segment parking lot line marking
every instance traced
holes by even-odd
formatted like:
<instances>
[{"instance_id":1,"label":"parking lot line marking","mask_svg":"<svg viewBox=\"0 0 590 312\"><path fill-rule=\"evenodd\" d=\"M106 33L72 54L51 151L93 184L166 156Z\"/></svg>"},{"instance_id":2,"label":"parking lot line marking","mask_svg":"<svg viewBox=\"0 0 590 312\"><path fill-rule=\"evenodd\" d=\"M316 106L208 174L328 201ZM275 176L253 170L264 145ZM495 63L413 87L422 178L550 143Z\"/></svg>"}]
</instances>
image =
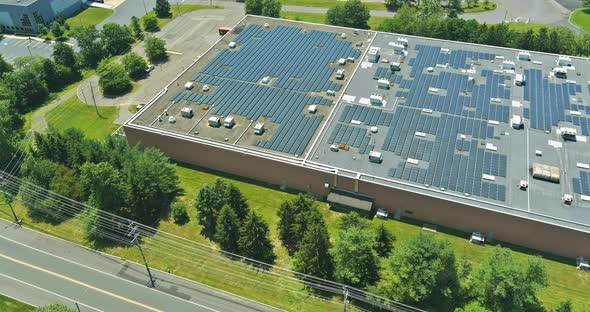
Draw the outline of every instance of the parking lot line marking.
<instances>
[{"instance_id":1,"label":"parking lot line marking","mask_svg":"<svg viewBox=\"0 0 590 312\"><path fill-rule=\"evenodd\" d=\"M178 55L183 55L183 53L181 52L171 51L167 50L166 53Z\"/></svg>"}]
</instances>

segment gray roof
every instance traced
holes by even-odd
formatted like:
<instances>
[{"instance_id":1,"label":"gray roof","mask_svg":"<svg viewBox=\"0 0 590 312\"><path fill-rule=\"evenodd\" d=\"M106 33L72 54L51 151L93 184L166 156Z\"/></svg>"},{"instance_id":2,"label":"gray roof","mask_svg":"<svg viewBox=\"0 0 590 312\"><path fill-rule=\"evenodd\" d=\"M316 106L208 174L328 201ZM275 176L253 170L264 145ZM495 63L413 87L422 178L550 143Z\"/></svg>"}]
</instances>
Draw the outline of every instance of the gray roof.
<instances>
[{"instance_id":1,"label":"gray roof","mask_svg":"<svg viewBox=\"0 0 590 312\"><path fill-rule=\"evenodd\" d=\"M0 5L6 5L23 6L27 6L39 0L0 0Z\"/></svg>"}]
</instances>

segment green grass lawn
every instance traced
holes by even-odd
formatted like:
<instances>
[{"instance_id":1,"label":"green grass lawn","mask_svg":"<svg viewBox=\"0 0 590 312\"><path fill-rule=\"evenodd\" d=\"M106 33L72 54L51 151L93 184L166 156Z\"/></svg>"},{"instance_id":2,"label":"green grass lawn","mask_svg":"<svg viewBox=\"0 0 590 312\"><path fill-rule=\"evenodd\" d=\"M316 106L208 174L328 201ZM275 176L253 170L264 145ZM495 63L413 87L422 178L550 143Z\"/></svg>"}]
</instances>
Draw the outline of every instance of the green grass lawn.
<instances>
[{"instance_id":1,"label":"green grass lawn","mask_svg":"<svg viewBox=\"0 0 590 312\"><path fill-rule=\"evenodd\" d=\"M576 10L571 14L570 19L571 23L572 23L581 29L586 32L590 32L590 9L588 8L581 8Z\"/></svg>"},{"instance_id":2,"label":"green grass lawn","mask_svg":"<svg viewBox=\"0 0 590 312\"><path fill-rule=\"evenodd\" d=\"M321 13L296 12L294 11L281 11L281 18L299 21L309 22L316 23L325 24L325 14ZM388 17L377 17L371 16L368 22L371 29L375 29Z\"/></svg>"},{"instance_id":3,"label":"green grass lawn","mask_svg":"<svg viewBox=\"0 0 590 312\"><path fill-rule=\"evenodd\" d=\"M24 303L2 295L0 295L0 311L5 312L30 312L34 311L34 307Z\"/></svg>"},{"instance_id":4,"label":"green grass lawn","mask_svg":"<svg viewBox=\"0 0 590 312\"><path fill-rule=\"evenodd\" d=\"M172 4L171 7L172 16L168 18L158 18L158 25L160 29L177 17L183 14L198 10L207 9L223 9L223 6L215 5L211 6L207 5L193 4Z\"/></svg>"},{"instance_id":5,"label":"green grass lawn","mask_svg":"<svg viewBox=\"0 0 590 312\"><path fill-rule=\"evenodd\" d=\"M269 224L277 258L276 264L282 267L291 267L291 260L285 248L281 246L278 239L276 227L278 220L276 210L281 202L294 197L292 193L280 191L277 187L200 168L180 165L176 169L180 178L181 200L189 204L190 222L182 226L177 225L169 220L160 221L159 229L201 243L213 246L214 244L200 234L201 227L196 222L196 211L191 204L196 193L206 183L212 183L218 176L238 186L246 197L251 208L259 213ZM547 256L544 260L549 279L549 286L541 292L540 298L547 309L553 309L563 298L571 298L577 309L590 308L590 274L576 270L572 260ZM210 270L199 266L187 270L183 262L148 255L148 260L153 267L171 272L225 290L289 310L301 310L310 306L296 299L284 300L262 290L249 287L238 282L227 276L220 277L211 274ZM468 240L468 234L454 231L447 231L439 228L439 232L435 234L439 239L448 239L454 247L458 258L465 256L471 260L475 269L482 260L492 253L494 247L490 245L482 246L470 244ZM43 223L33 223L26 217L24 208L17 202L15 207L20 217L24 219L27 226L82 244L89 244L84 241L79 219L74 218L55 226ZM370 222L375 226L383 222L397 236L397 241L394 245L422 231L420 223L409 220L405 222L390 220L385 221L375 219ZM338 223L343 214L329 209L326 203L319 203L322 214L326 218L331 239L335 240L338 229ZM123 258L140 262L140 256L135 248L115 247L110 246L101 250ZM515 250L515 258L523 260L532 252L523 248L507 246ZM10 219L11 215L5 204L0 201L0 217ZM147 238L144 243L148 251L150 248L150 242ZM256 275L255 270L250 273Z\"/></svg>"},{"instance_id":6,"label":"green grass lawn","mask_svg":"<svg viewBox=\"0 0 590 312\"><path fill-rule=\"evenodd\" d=\"M344 1L334 0L283 0L283 5L301 6L320 7L329 8L341 3ZM369 10L386 10L384 3L374 2L362 2L367 6Z\"/></svg>"},{"instance_id":7,"label":"green grass lawn","mask_svg":"<svg viewBox=\"0 0 590 312\"><path fill-rule=\"evenodd\" d=\"M94 106L87 105L82 102L75 95L70 98L47 113L45 117L52 125L59 129L65 129L71 127L77 128L81 130L89 137L102 139L109 135L119 127L112 122L118 117L119 107L97 107L102 117L98 117Z\"/></svg>"},{"instance_id":8,"label":"green grass lawn","mask_svg":"<svg viewBox=\"0 0 590 312\"><path fill-rule=\"evenodd\" d=\"M475 6L471 7L469 7L465 4L462 5L463 14L464 13L477 13L481 12L492 11L496 9L498 5L494 2L490 1L489 4L485 5L484 6L483 1L479 1Z\"/></svg>"},{"instance_id":9,"label":"green grass lawn","mask_svg":"<svg viewBox=\"0 0 590 312\"><path fill-rule=\"evenodd\" d=\"M97 25L113 13L115 11L108 9L92 7L88 7L76 15L69 18L65 21L70 25L71 30L72 29L78 26L87 25Z\"/></svg>"}]
</instances>

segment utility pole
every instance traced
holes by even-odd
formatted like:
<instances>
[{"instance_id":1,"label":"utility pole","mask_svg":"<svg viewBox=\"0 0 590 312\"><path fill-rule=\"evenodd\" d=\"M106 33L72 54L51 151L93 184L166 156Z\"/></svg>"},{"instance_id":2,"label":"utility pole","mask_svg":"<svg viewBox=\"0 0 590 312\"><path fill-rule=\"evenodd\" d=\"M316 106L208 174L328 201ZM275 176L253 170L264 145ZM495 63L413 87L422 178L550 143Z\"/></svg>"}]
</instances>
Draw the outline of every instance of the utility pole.
<instances>
[{"instance_id":1,"label":"utility pole","mask_svg":"<svg viewBox=\"0 0 590 312\"><path fill-rule=\"evenodd\" d=\"M97 114L100 118L104 118L100 113L97 107L97 106L94 94L92 81L90 81L90 85L91 93L93 101L94 106Z\"/></svg>"},{"instance_id":2,"label":"utility pole","mask_svg":"<svg viewBox=\"0 0 590 312\"><path fill-rule=\"evenodd\" d=\"M150 281L150 287L155 287L155 280L152 275L146 259L139 241L139 237L138 226L133 223L129 224L130 232L128 235L133 237L132 243L134 243L138 248L142 257L143 261L149 277Z\"/></svg>"},{"instance_id":3,"label":"utility pole","mask_svg":"<svg viewBox=\"0 0 590 312\"><path fill-rule=\"evenodd\" d=\"M76 301L75 304L76 307L78 312L81 312L79 305Z\"/></svg>"},{"instance_id":4,"label":"utility pole","mask_svg":"<svg viewBox=\"0 0 590 312\"><path fill-rule=\"evenodd\" d=\"M28 37L27 49L31 57L32 57L32 53L30 49L31 39L32 38Z\"/></svg>"},{"instance_id":5,"label":"utility pole","mask_svg":"<svg viewBox=\"0 0 590 312\"><path fill-rule=\"evenodd\" d=\"M344 286L343 287L343 296L344 294L343 306L344 310L342 311L346 312L347 310L347 306L349 302L348 301L348 290L346 285Z\"/></svg>"},{"instance_id":6,"label":"utility pole","mask_svg":"<svg viewBox=\"0 0 590 312\"><path fill-rule=\"evenodd\" d=\"M11 198L4 192L2 192L4 196L5 200L9 207L11 211L16 224L21 225L22 221L23 220L18 219L18 218L13 208Z\"/></svg>"}]
</instances>

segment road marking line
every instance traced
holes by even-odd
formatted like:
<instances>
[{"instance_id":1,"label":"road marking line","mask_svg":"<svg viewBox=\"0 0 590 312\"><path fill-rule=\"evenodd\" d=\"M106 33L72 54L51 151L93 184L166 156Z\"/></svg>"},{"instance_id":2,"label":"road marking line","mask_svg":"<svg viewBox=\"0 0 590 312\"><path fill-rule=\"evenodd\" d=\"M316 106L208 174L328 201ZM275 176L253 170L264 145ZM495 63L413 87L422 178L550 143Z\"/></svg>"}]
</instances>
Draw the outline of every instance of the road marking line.
<instances>
[{"instance_id":1,"label":"road marking line","mask_svg":"<svg viewBox=\"0 0 590 312\"><path fill-rule=\"evenodd\" d=\"M61 260L67 262L72 263L84 268L103 274L122 281L126 282L135 286L142 286L141 284L134 282L106 272L100 270L77 262L72 260L61 257L50 253L27 245L6 237L0 234L0 238L21 246L25 247L38 252ZM147 289L178 300L215 312L221 312L214 309L195 302L178 297L159 290L155 288L147 288ZM65 243L70 245L79 246L66 240L60 239ZM110 255L112 258L118 258L114 256ZM46 236L59 239L48 235L47 235ZM9 222L9 221L2 219L5 221ZM82 246L83 248L88 249ZM140 265L134 262L133 263Z\"/></svg>"},{"instance_id":2,"label":"road marking line","mask_svg":"<svg viewBox=\"0 0 590 312\"><path fill-rule=\"evenodd\" d=\"M167 52L165 53L179 55L183 55L183 54L182 52L170 51L168 50L164 52Z\"/></svg>"},{"instance_id":3,"label":"road marking line","mask_svg":"<svg viewBox=\"0 0 590 312\"><path fill-rule=\"evenodd\" d=\"M112 297L151 311L158 312L163 312L163 311L133 300L116 294L83 282L69 277L34 265L2 254L0 254L0 257L18 264L62 279L70 282L90 289Z\"/></svg>"},{"instance_id":4,"label":"road marking line","mask_svg":"<svg viewBox=\"0 0 590 312\"><path fill-rule=\"evenodd\" d=\"M77 303L82 306L95 310L95 311L104 312L104 311L99 309L83 303L79 301L56 293L38 286L29 283L2 273L0 273L0 277L1 276L23 284L28 286L48 293L57 297L65 299L69 301ZM24 302L24 301L18 298L10 297L13 299ZM6 296L8 295L4 294L2 295ZM29 303L27 304L34 305L30 303Z\"/></svg>"}]
</instances>

